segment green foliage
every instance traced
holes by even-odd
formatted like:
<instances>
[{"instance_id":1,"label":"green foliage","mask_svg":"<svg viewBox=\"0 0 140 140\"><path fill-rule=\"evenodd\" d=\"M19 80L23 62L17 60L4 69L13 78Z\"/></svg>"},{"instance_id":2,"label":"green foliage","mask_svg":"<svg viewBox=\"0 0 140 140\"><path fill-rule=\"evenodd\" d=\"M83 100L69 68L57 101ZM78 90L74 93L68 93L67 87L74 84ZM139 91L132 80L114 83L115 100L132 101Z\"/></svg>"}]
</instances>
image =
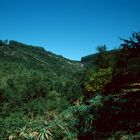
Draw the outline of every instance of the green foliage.
<instances>
[{"instance_id":1,"label":"green foliage","mask_svg":"<svg viewBox=\"0 0 140 140\"><path fill-rule=\"evenodd\" d=\"M96 72L93 73L90 77L89 83L88 81L85 85L85 89L88 93L92 94L96 94L95 95L100 93L103 92L104 87L109 83L111 82L112 78L112 68L109 68L105 69L100 69Z\"/></svg>"},{"instance_id":2,"label":"green foliage","mask_svg":"<svg viewBox=\"0 0 140 140\"><path fill-rule=\"evenodd\" d=\"M107 51L107 46L105 45L101 45L103 46L98 46L97 49L98 52L102 54L106 53Z\"/></svg>"},{"instance_id":3,"label":"green foliage","mask_svg":"<svg viewBox=\"0 0 140 140\"><path fill-rule=\"evenodd\" d=\"M11 111L11 113L9 112L9 116L5 116L3 119L2 117L0 121L1 125L1 133L0 138L3 139L7 139L10 134L16 134L16 130L24 125L26 125L24 124L28 121L25 119L24 118L24 112L16 112L12 113ZM8 112L4 112L7 113L8 113Z\"/></svg>"},{"instance_id":4,"label":"green foliage","mask_svg":"<svg viewBox=\"0 0 140 140\"><path fill-rule=\"evenodd\" d=\"M93 114L94 116L92 119L92 127L87 127L90 128L85 134L82 132L79 139L98 139L107 138L118 130L128 132L125 134L120 135L116 135L111 139L120 139L125 138L130 139L134 139L136 132L139 132L139 121L136 116L139 111L139 107L140 103L139 100L140 98L139 93L140 89L139 84L140 80L139 75L140 75L139 62L139 48L140 44L139 33L134 33L129 40L123 40L124 42L121 49L109 51L101 51L97 54L89 58L85 58L82 60L84 65L93 64L87 69L86 74L91 72L91 67L93 72L94 70L93 76L89 73L89 79L87 78L85 85L85 94L90 100L86 104L91 106L89 115ZM112 70L111 71L110 76L105 76L99 73L102 68L106 68L106 67L110 66ZM83 115L82 120L85 122L90 118ZM95 96L98 92L100 95L104 95L104 97L100 97ZM107 79L107 82L101 82ZM89 62L94 60L94 63ZM85 121L83 118L87 119ZM93 97L93 93L95 93L94 95ZM84 127L84 122L83 124Z\"/></svg>"},{"instance_id":5,"label":"green foliage","mask_svg":"<svg viewBox=\"0 0 140 140\"><path fill-rule=\"evenodd\" d=\"M82 69L81 64L78 62L69 60L62 57L46 51L42 48L28 45L15 41L11 40L12 41L0 41L0 99L1 103L0 110L1 110L0 117L0 123L2 127L0 133L1 139L6 139L10 136L14 135L18 137L18 129L26 127L28 128L25 136L30 137L27 139L34 139L32 135L34 131L39 131L40 139L47 138L48 140L49 132L42 122L46 120L49 121L51 120L63 110L69 106L72 101L71 97L74 96L69 92L73 91L76 93L81 95L81 91L78 80L76 76L73 78L74 73L79 73ZM72 82L73 87L67 85ZM42 127L43 129L42 131L38 128ZM29 132L31 129L31 133Z\"/></svg>"},{"instance_id":6,"label":"green foliage","mask_svg":"<svg viewBox=\"0 0 140 140\"><path fill-rule=\"evenodd\" d=\"M108 139L135 139L139 138L140 122L139 117L140 107L140 77L139 79L140 71L140 59L139 55L140 51L140 34L135 32L129 40L123 40L122 48L109 51L108 52L105 45L98 47L98 53L84 57L78 62L69 60L62 57L46 51L42 48L24 44L16 41L0 41L0 104L1 102L0 111L0 139L4 140L11 139L18 139L23 140L27 139L32 140L72 140L79 139L77 140Z\"/></svg>"},{"instance_id":7,"label":"green foliage","mask_svg":"<svg viewBox=\"0 0 140 140\"><path fill-rule=\"evenodd\" d=\"M98 95L88 101L90 104L91 105L96 107L99 108L103 106L103 97L100 95Z\"/></svg>"}]
</instances>

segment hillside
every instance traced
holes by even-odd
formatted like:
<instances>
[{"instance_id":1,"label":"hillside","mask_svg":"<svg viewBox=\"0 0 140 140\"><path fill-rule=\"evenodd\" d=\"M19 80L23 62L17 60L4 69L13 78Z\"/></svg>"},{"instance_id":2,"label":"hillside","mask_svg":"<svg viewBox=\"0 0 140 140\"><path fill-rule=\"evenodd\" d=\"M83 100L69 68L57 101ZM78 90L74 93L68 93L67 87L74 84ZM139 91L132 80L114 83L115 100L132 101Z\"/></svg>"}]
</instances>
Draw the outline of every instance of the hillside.
<instances>
[{"instance_id":1,"label":"hillside","mask_svg":"<svg viewBox=\"0 0 140 140\"><path fill-rule=\"evenodd\" d=\"M89 114L93 117L91 125L91 129L86 133L85 138L91 139L113 139L118 140L116 139L136 140L140 139L139 133L140 131L140 119L139 121L140 111L139 107L140 105L140 58L140 33L134 33L130 39L122 39L121 48L114 50L108 51L105 45L98 48L98 53L83 57L81 61L86 68L86 73L88 77L85 83L85 87L86 99L89 101L85 104L89 105ZM96 134L92 133L95 132Z\"/></svg>"},{"instance_id":2,"label":"hillside","mask_svg":"<svg viewBox=\"0 0 140 140\"><path fill-rule=\"evenodd\" d=\"M23 122L25 122L24 115L26 115L28 122L32 118L46 114L50 115L48 111L52 111L55 115L55 112L59 112L64 109L68 107L70 103L75 101L81 93L79 86L80 86L77 78L78 74L82 71L83 67L82 67L80 62L78 62L66 59L61 56L52 53L44 50L43 48L28 45L15 41L9 41L7 42L1 41L0 48L0 94L1 108L0 106L1 111L0 116L1 128L1 133L0 135L1 139L7 139L7 135L9 135L17 128L24 127ZM19 125L18 122L19 120L22 120ZM73 91L73 95L69 94ZM12 120L13 125L10 123ZM70 97L73 96L73 98Z\"/></svg>"},{"instance_id":3,"label":"hillside","mask_svg":"<svg viewBox=\"0 0 140 140\"><path fill-rule=\"evenodd\" d=\"M140 140L140 118L139 120L140 112L140 63L140 33L134 33L131 38L127 40L123 39L122 41L121 48L108 51L105 45L99 47L97 53L82 57L80 62L69 60L53 53L45 50L43 48L24 44L16 41L0 41L0 104L1 102L0 111L0 139L5 140L79 140Z\"/></svg>"},{"instance_id":4,"label":"hillside","mask_svg":"<svg viewBox=\"0 0 140 140\"><path fill-rule=\"evenodd\" d=\"M14 41L9 41L9 43L4 45L1 45L0 50L0 57L1 61L14 62L14 61L17 62L24 63L26 67L28 67L38 69L46 70L58 73L60 74L65 71L69 70L69 72L74 72L81 68L80 62L78 62L66 59L61 56L54 54L48 51L45 51L44 48L31 46L29 45L25 45L25 44Z\"/></svg>"}]
</instances>

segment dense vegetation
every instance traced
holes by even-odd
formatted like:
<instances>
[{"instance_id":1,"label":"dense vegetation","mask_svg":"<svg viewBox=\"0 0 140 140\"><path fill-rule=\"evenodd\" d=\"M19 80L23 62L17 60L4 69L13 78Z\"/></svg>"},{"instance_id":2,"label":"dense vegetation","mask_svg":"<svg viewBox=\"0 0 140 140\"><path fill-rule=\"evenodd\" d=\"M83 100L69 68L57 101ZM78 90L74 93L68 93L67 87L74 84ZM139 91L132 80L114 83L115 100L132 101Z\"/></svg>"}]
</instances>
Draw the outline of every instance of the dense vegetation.
<instances>
[{"instance_id":1,"label":"dense vegetation","mask_svg":"<svg viewBox=\"0 0 140 140\"><path fill-rule=\"evenodd\" d=\"M108 51L105 45L97 47L98 53L81 58L81 62L69 60L44 50L43 48L28 45L15 41L0 40L0 121L0 139L5 140L12 140L16 139L23 140L73 140L116 139L114 140L123 139L140 139L140 118L139 120L140 112L140 63L140 33L134 33L129 40L122 39L123 43L119 49Z\"/></svg>"}]
</instances>

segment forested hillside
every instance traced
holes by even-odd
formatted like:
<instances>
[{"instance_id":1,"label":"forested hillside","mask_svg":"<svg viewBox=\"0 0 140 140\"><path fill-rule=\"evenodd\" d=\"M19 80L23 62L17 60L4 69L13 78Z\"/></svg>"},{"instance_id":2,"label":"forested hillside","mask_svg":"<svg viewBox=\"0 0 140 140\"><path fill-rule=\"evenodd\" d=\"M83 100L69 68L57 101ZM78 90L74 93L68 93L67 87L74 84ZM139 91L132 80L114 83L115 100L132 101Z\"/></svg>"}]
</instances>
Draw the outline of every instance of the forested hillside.
<instances>
[{"instance_id":1,"label":"forested hillside","mask_svg":"<svg viewBox=\"0 0 140 140\"><path fill-rule=\"evenodd\" d=\"M7 139L10 134L16 133L21 129L27 127L27 129L35 129L37 126L37 129L44 129L45 121L47 122L51 120L51 118L59 114L63 110L67 108L67 107L81 96L81 91L80 86L78 80L78 74L80 74L82 69L82 65L78 62L69 60L62 57L46 51L43 48L30 46L14 41L2 41L1 39L0 46L0 98L1 104L0 111L1 109L0 115L1 133L0 135L1 139Z\"/></svg>"},{"instance_id":2,"label":"forested hillside","mask_svg":"<svg viewBox=\"0 0 140 140\"><path fill-rule=\"evenodd\" d=\"M31 46L15 41L0 40L0 119L0 139L5 140L9 139L10 140L100 140L104 139L117 140L136 140L140 139L140 69L140 33L133 33L131 39L122 39L122 44L115 50L108 51L105 45L97 47L97 53L81 58L81 62L69 60L47 51L40 47Z\"/></svg>"}]
</instances>

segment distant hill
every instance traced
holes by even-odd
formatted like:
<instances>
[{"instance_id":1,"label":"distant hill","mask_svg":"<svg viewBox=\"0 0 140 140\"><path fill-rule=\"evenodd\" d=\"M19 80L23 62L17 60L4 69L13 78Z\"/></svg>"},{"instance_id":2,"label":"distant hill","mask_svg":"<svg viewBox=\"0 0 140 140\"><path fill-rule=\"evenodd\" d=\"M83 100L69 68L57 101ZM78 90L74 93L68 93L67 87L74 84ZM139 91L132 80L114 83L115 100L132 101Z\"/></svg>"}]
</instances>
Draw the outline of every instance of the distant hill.
<instances>
[{"instance_id":1,"label":"distant hill","mask_svg":"<svg viewBox=\"0 0 140 140\"><path fill-rule=\"evenodd\" d=\"M16 63L24 64L24 66L32 68L37 69L55 72L56 73L60 75L61 74L65 75L65 72L72 73L81 69L82 67L80 62L76 61L69 60L61 56L45 50L44 48L40 47L33 46L24 44L16 41L12 41L12 39L9 43L1 45L0 48L0 61L4 63L4 62L13 63L13 65Z\"/></svg>"}]
</instances>

